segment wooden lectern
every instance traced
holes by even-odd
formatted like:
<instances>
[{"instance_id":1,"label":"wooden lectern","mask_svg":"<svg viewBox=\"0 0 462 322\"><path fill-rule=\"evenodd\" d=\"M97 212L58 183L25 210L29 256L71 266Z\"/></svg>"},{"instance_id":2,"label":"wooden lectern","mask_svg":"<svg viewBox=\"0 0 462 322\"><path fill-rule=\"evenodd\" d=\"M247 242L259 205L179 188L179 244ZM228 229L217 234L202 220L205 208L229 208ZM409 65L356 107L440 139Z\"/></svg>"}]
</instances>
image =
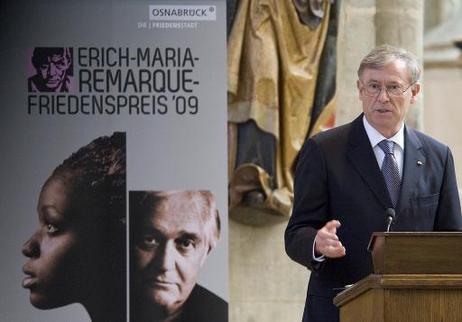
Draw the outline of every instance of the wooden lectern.
<instances>
[{"instance_id":1,"label":"wooden lectern","mask_svg":"<svg viewBox=\"0 0 462 322\"><path fill-rule=\"evenodd\" d=\"M462 322L462 233L456 232L390 232L388 233L374 233L369 244L369 250L372 254L374 273L365 278L339 294L334 299L334 304L340 308L340 322Z\"/></svg>"}]
</instances>

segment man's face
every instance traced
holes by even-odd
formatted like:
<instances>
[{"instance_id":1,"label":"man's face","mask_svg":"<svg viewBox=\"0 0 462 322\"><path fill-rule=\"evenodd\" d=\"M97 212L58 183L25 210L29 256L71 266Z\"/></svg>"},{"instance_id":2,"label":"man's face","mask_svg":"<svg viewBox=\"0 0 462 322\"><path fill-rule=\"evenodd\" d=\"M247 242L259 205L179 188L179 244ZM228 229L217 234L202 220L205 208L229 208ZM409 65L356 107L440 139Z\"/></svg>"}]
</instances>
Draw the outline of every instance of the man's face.
<instances>
[{"instance_id":1,"label":"man's face","mask_svg":"<svg viewBox=\"0 0 462 322\"><path fill-rule=\"evenodd\" d=\"M410 106L416 101L416 97L420 90L420 86L418 83L413 85L408 89L407 88L411 85L410 81L411 77L405 63L400 60L396 60L386 65L383 69L365 69L357 83L359 94L359 98L362 102L364 115L369 123L383 135L388 138L392 136L398 132ZM396 87L408 90L399 95L393 95L387 92L384 88L391 88ZM366 87L383 87L376 95L372 95L366 91Z\"/></svg>"},{"instance_id":2,"label":"man's face","mask_svg":"<svg viewBox=\"0 0 462 322\"><path fill-rule=\"evenodd\" d=\"M146 301L170 313L174 312L180 308L187 299L196 283L198 273L208 253L208 246L204 222L206 217L203 203L193 199L192 195L184 192L179 192L164 197L150 213L144 214L141 229L136 238L136 245L134 251L134 257L136 292Z\"/></svg>"},{"instance_id":3,"label":"man's face","mask_svg":"<svg viewBox=\"0 0 462 322\"><path fill-rule=\"evenodd\" d=\"M52 90L57 90L64 80L66 72L70 65L70 61L64 56L66 55L54 54L53 55L46 57L39 66L39 70L42 77L44 81L46 87Z\"/></svg>"}]
</instances>

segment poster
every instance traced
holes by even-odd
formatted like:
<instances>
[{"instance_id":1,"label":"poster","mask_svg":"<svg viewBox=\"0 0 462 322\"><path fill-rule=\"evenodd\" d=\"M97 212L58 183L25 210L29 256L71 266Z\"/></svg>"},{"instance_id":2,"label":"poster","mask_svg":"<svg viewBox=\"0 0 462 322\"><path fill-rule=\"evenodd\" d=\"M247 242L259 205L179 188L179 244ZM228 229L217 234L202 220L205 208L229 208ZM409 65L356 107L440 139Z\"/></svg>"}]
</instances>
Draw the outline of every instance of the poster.
<instances>
[{"instance_id":1,"label":"poster","mask_svg":"<svg viewBox=\"0 0 462 322\"><path fill-rule=\"evenodd\" d=\"M125 203L127 216L130 191L210 191L213 195L221 221L221 237L198 272L197 284L212 292L224 301L228 302L228 263L226 145L226 17L224 1L86 1L8 1L0 3L0 70L3 76L0 82L1 112L0 136L2 152L0 209L3 221L0 235L3 254L1 281L0 321L90 321L88 310L80 304L66 304L67 289L63 285L62 307L59 302L40 302L45 309L37 309L30 302L31 285L39 273L29 271L26 263L37 254L32 245L28 249L27 242L42 225L46 230L48 239L65 231L50 224L43 225L39 219L41 189L56 167L81 148L98 138L113 139L125 153ZM128 263L131 246L128 241L129 216L118 220L126 229L118 235L124 237L126 294L130 288ZM109 238L96 243L95 249L111 244ZM69 267L74 267L86 266L71 261ZM96 267L108 265L116 265L104 261ZM106 296L102 302L109 303L112 297ZM130 298L125 295L125 303L129 308ZM89 231L100 226L88 224ZM88 215L84 208L79 211Z\"/></svg>"}]
</instances>

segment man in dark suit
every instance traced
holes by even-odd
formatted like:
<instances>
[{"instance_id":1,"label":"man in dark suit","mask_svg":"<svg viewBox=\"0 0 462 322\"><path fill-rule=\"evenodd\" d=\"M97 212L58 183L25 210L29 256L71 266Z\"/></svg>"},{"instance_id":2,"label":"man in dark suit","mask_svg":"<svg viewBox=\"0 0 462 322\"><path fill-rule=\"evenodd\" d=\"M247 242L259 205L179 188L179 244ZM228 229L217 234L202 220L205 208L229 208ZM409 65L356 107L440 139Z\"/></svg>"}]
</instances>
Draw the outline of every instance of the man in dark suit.
<instances>
[{"instance_id":1,"label":"man in dark suit","mask_svg":"<svg viewBox=\"0 0 462 322\"><path fill-rule=\"evenodd\" d=\"M354 283L372 273L371 258L366 249L372 232L386 230L387 209L392 208L396 215L392 225L394 231L462 230L462 219L453 159L448 147L404 124L404 120L409 107L415 102L420 90L419 78L420 68L414 56L403 49L383 45L374 49L363 59L359 68L357 86L364 112L353 122L319 134L307 140L301 151L295 174L293 212L285 233L286 251L293 260L305 266L312 271L310 278L303 318L303 322L335 322L339 320L338 310L332 302L334 296L346 285Z\"/></svg>"}]
</instances>

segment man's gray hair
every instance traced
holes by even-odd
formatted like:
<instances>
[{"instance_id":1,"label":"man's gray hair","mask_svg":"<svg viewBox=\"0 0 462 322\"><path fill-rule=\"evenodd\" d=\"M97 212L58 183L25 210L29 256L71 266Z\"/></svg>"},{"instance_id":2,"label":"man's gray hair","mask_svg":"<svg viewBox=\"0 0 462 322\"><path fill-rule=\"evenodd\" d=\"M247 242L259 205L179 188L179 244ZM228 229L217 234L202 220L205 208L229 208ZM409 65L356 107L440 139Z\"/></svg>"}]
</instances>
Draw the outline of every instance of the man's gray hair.
<instances>
[{"instance_id":1,"label":"man's gray hair","mask_svg":"<svg viewBox=\"0 0 462 322\"><path fill-rule=\"evenodd\" d=\"M360 78L365 69L382 69L388 64L396 60L400 60L405 63L409 72L411 78L410 80L411 84L415 83L419 80L421 72L421 68L419 63L416 57L412 53L407 50L403 48L396 47L386 44L379 46L375 48L366 55L362 60L358 69L358 77Z\"/></svg>"},{"instance_id":2,"label":"man's gray hair","mask_svg":"<svg viewBox=\"0 0 462 322\"><path fill-rule=\"evenodd\" d=\"M198 219L200 219L204 228L206 241L209 247L209 252L214 248L220 238L221 228L221 223L215 200L213 193L207 190L170 190L166 191L130 191L130 215L133 219L136 216L143 216L155 210L158 205L163 201L177 195L181 195L185 198L189 205L193 207L197 210Z\"/></svg>"}]
</instances>

